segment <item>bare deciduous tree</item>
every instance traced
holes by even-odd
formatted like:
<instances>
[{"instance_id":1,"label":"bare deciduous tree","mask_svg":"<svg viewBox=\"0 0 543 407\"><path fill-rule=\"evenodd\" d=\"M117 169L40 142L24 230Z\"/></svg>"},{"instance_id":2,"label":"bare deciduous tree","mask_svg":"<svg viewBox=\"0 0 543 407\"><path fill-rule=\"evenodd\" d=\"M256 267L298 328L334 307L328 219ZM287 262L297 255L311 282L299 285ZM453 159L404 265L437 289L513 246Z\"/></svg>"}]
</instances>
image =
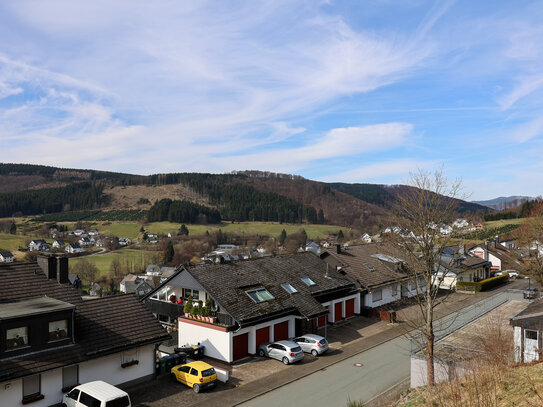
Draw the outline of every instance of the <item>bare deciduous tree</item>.
<instances>
[{"instance_id":1,"label":"bare deciduous tree","mask_svg":"<svg viewBox=\"0 0 543 407\"><path fill-rule=\"evenodd\" d=\"M528 248L529 252L528 265L529 266L528 273L541 285L543 285L543 203L540 203L533 208L523 225L516 230L515 234L518 239L520 244Z\"/></svg>"},{"instance_id":2,"label":"bare deciduous tree","mask_svg":"<svg viewBox=\"0 0 543 407\"><path fill-rule=\"evenodd\" d=\"M444 224L450 224L455 217L461 190L461 180L447 180L441 169L431 174L419 169L416 173L411 174L409 187L398 197L397 208L399 219L399 223L403 231L396 235L396 241L403 253L408 257L403 260L407 262L406 271L409 282L416 293L415 297L420 311L419 320L411 336L423 339L421 348L427 363L427 386L431 386L435 383L434 374L434 310L445 298L438 296L439 288L445 277L446 273L442 268L440 261L443 250L450 242L452 234L444 235L440 234L440 226Z\"/></svg>"}]
</instances>

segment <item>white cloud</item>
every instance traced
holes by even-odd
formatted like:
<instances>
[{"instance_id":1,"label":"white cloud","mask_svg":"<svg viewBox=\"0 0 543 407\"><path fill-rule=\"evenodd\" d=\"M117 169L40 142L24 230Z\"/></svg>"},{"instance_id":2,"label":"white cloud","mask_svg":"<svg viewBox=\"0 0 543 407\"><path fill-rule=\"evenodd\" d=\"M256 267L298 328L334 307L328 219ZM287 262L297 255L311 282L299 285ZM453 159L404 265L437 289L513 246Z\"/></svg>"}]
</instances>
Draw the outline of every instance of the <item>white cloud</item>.
<instances>
[{"instance_id":1,"label":"white cloud","mask_svg":"<svg viewBox=\"0 0 543 407\"><path fill-rule=\"evenodd\" d=\"M520 125L515 128L512 133L514 140L523 143L535 138L543 133L543 112L540 112L535 118Z\"/></svg>"},{"instance_id":2,"label":"white cloud","mask_svg":"<svg viewBox=\"0 0 543 407\"><path fill-rule=\"evenodd\" d=\"M367 182L376 180L393 179L397 182L401 182L405 183L408 179L410 173L416 171L417 168L424 169L436 166L436 162L432 161L420 161L409 158L379 162L366 165L347 171L322 177L318 180L325 182Z\"/></svg>"}]
</instances>

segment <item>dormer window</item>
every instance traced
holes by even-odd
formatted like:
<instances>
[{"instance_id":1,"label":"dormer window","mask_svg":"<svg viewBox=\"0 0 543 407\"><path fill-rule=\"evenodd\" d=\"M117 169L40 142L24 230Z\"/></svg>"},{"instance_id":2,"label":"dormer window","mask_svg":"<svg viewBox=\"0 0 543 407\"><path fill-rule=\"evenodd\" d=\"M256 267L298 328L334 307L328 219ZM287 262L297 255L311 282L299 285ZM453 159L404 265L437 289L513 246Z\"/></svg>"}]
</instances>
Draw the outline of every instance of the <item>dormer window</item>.
<instances>
[{"instance_id":1,"label":"dormer window","mask_svg":"<svg viewBox=\"0 0 543 407\"><path fill-rule=\"evenodd\" d=\"M269 291L264 288L260 288L258 289L257 289L246 291L246 294L256 303L261 303L267 301L269 301L275 299L271 293L269 293Z\"/></svg>"},{"instance_id":2,"label":"dormer window","mask_svg":"<svg viewBox=\"0 0 543 407\"><path fill-rule=\"evenodd\" d=\"M53 341L60 340L64 339L68 337L68 320L61 320L49 322L49 342Z\"/></svg>"},{"instance_id":3,"label":"dormer window","mask_svg":"<svg viewBox=\"0 0 543 407\"><path fill-rule=\"evenodd\" d=\"M28 345L28 327L24 326L25 327L21 327L9 329L6 330L6 350L16 349Z\"/></svg>"},{"instance_id":4,"label":"dormer window","mask_svg":"<svg viewBox=\"0 0 543 407\"><path fill-rule=\"evenodd\" d=\"M315 282L308 277L302 277L301 279L307 286L311 286L315 285Z\"/></svg>"},{"instance_id":5,"label":"dormer window","mask_svg":"<svg viewBox=\"0 0 543 407\"><path fill-rule=\"evenodd\" d=\"M281 285L283 289L289 293L289 294L293 294L298 292L298 290L294 288L291 284L287 283Z\"/></svg>"}]
</instances>

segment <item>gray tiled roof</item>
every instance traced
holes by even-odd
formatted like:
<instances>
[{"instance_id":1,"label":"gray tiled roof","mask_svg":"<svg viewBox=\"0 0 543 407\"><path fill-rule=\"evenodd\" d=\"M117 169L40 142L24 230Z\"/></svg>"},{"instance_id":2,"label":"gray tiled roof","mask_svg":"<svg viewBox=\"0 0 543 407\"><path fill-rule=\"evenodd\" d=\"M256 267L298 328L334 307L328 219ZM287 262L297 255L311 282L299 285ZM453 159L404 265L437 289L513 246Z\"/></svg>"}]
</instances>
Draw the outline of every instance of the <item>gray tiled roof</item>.
<instances>
[{"instance_id":1,"label":"gray tiled roof","mask_svg":"<svg viewBox=\"0 0 543 407\"><path fill-rule=\"evenodd\" d=\"M346 249L342 248L339 254L336 248L326 250L321 256L328 263L335 267L339 265L342 269L351 280L356 281L364 288L370 288L391 282L404 280L407 276L395 270L393 263L381 260L388 256L393 256L400 260L403 257L396 248L389 244L381 243L351 246ZM381 254L386 256L377 256Z\"/></svg>"},{"instance_id":2,"label":"gray tiled roof","mask_svg":"<svg viewBox=\"0 0 543 407\"><path fill-rule=\"evenodd\" d=\"M44 295L70 304L75 305L75 344L57 349L44 350L6 359L0 359L0 371L6 375L6 380L37 373L81 362L123 350L137 347L147 343L158 343L170 337L148 310L140 303L135 295L120 295L91 300L83 301L77 290L68 284L60 284L56 281L47 278L37 263L11 263L0 266L0 302L6 302Z\"/></svg>"},{"instance_id":3,"label":"gray tiled roof","mask_svg":"<svg viewBox=\"0 0 543 407\"><path fill-rule=\"evenodd\" d=\"M230 314L238 323L242 324L277 314L293 312L298 313L307 318L311 318L326 314L326 310L315 297L337 290L343 294L356 292L354 284L331 268L326 277L327 265L319 257L310 252L303 253L238 261L220 264L205 264L184 267L204 288L224 310ZM259 303L255 303L245 291L261 287L266 288L275 299ZM299 293L290 294L280 286L285 283L291 284ZM308 277L316 284L308 287L300 278Z\"/></svg>"}]
</instances>

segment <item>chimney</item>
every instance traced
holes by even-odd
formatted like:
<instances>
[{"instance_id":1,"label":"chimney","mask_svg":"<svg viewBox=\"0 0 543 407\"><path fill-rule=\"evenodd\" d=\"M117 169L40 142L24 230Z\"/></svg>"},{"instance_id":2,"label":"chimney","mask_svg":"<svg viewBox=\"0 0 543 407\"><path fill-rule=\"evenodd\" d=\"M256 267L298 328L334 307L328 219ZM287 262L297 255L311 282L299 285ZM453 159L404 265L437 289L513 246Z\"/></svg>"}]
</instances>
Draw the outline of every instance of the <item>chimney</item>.
<instances>
[{"instance_id":1,"label":"chimney","mask_svg":"<svg viewBox=\"0 0 543 407\"><path fill-rule=\"evenodd\" d=\"M66 257L58 257L57 260L57 267L56 278L58 282L62 284L66 284L69 283L68 273L69 269L68 264L68 258Z\"/></svg>"},{"instance_id":2,"label":"chimney","mask_svg":"<svg viewBox=\"0 0 543 407\"><path fill-rule=\"evenodd\" d=\"M465 247L462 243L460 246L459 244L459 254L461 255L465 255Z\"/></svg>"},{"instance_id":3,"label":"chimney","mask_svg":"<svg viewBox=\"0 0 543 407\"><path fill-rule=\"evenodd\" d=\"M488 261L489 260L488 249L488 243L489 242L485 241L484 254L484 260Z\"/></svg>"},{"instance_id":4,"label":"chimney","mask_svg":"<svg viewBox=\"0 0 543 407\"><path fill-rule=\"evenodd\" d=\"M340 254L341 252L341 245L339 244L336 245L336 250L337 254Z\"/></svg>"},{"instance_id":5,"label":"chimney","mask_svg":"<svg viewBox=\"0 0 543 407\"><path fill-rule=\"evenodd\" d=\"M55 280L56 280L56 258L52 256L43 255L39 255L37 258L37 262L40 267L43 271L48 279Z\"/></svg>"},{"instance_id":6,"label":"chimney","mask_svg":"<svg viewBox=\"0 0 543 407\"><path fill-rule=\"evenodd\" d=\"M65 284L69 282L68 273L68 258L64 257L57 257L50 255L49 256L43 255L39 255L37 259L38 264L45 274L49 280L55 280L61 284Z\"/></svg>"}]
</instances>

